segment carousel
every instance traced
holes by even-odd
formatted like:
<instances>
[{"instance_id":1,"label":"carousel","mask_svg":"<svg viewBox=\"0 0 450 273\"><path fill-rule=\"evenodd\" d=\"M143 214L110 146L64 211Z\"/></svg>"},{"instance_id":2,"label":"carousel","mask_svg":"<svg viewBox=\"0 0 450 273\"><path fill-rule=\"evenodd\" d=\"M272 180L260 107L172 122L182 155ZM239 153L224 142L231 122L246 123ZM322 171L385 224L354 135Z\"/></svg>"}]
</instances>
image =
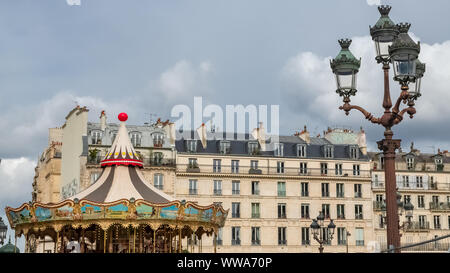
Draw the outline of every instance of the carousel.
<instances>
[{"instance_id":1,"label":"carousel","mask_svg":"<svg viewBox=\"0 0 450 273\"><path fill-rule=\"evenodd\" d=\"M202 251L202 236L214 236L214 252L216 252L216 238L219 228L223 226L228 213L219 205L200 206L195 203L175 200L146 181L142 173L143 162L132 146L125 123L128 117L125 113L119 114L120 126L118 133L110 149L101 162L103 170L96 182L76 195L57 204L26 203L18 208L7 207L6 212L10 225L14 229L17 236L25 236L25 252L34 253L40 248L37 243L39 239L43 239L43 249L51 248L54 253L74 252L127 253L178 253L183 251L182 238L198 238L198 252ZM45 238L49 237L53 240L49 243Z\"/></svg>"}]
</instances>

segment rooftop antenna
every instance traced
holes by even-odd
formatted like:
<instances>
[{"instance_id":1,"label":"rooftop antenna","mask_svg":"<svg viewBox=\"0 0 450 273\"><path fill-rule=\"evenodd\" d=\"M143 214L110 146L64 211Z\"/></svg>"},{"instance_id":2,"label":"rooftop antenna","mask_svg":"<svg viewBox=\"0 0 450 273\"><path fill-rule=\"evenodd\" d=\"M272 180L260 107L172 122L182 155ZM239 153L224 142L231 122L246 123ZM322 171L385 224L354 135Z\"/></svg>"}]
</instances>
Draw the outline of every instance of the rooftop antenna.
<instances>
[{"instance_id":1,"label":"rooftop antenna","mask_svg":"<svg viewBox=\"0 0 450 273\"><path fill-rule=\"evenodd\" d=\"M436 154L436 149L434 145L430 145L432 146L424 146L427 148L432 148L433 150L433 154Z\"/></svg>"},{"instance_id":2,"label":"rooftop antenna","mask_svg":"<svg viewBox=\"0 0 450 273\"><path fill-rule=\"evenodd\" d=\"M151 125L155 123L155 121L157 114L155 113L144 113L144 114L149 116L149 124Z\"/></svg>"}]
</instances>

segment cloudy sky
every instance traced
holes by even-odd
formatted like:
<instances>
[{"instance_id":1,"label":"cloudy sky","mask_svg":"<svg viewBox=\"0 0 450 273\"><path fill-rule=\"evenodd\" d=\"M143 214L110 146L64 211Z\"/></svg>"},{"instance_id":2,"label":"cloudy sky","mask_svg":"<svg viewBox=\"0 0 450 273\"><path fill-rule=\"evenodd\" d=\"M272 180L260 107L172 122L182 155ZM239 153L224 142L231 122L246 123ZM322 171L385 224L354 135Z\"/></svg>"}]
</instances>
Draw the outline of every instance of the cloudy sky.
<instances>
[{"instance_id":1,"label":"cloudy sky","mask_svg":"<svg viewBox=\"0 0 450 273\"><path fill-rule=\"evenodd\" d=\"M333 76L329 67L329 59L337 55L339 48L337 40L344 37L354 39L351 48L355 56L363 57L359 78L359 92L352 102L363 106L377 116L382 113L381 103L383 86L381 67L374 62L375 51L369 36L369 25L374 25L380 16L375 6L380 0L318 0L314 1L234 0L223 1L201 0L194 1L178 0L131 1L119 0L40 0L0 1L0 130L2 134L0 141L0 207L17 206L31 199L32 181L36 159L46 146L49 128L61 126L67 113L77 104L88 106L90 119L96 122L101 110L106 109L110 123L119 112L126 111L130 115L129 123L138 124L148 121L151 113L164 118L170 118L170 108L179 103L193 105L193 96L202 96L204 104L233 105L280 105L280 133L291 134L307 125L311 132L318 135L329 126L365 127L370 149L375 150L375 142L383 137L383 128L366 122L360 113L354 111L348 117L337 108L342 102L336 94ZM395 136L402 139L403 148L407 149L412 141L425 153L450 148L449 108L450 64L449 0L397 0L380 2L393 5L390 17L396 22L412 22L411 36L422 43L421 60L428 65L423 84L423 95L417 103L417 115L412 121L408 118L395 128ZM393 96L399 93L398 83L390 82Z\"/></svg>"}]
</instances>

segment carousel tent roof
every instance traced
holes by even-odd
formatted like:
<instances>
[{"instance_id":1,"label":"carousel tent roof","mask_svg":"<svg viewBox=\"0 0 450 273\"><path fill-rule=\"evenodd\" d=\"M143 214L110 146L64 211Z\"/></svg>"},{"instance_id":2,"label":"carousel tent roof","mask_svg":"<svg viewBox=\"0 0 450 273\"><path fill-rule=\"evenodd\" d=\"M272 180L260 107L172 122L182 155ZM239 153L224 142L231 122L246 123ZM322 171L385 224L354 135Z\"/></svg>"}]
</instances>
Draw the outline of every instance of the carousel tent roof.
<instances>
[{"instance_id":1,"label":"carousel tent roof","mask_svg":"<svg viewBox=\"0 0 450 273\"><path fill-rule=\"evenodd\" d=\"M101 161L101 165L104 169L96 182L86 189L69 199L84 199L100 203L105 202L111 202L123 199L142 199L154 203L166 203L174 200L172 197L157 189L147 182L139 168L143 166L142 160L140 160L131 143L125 123L128 117L125 113L120 113L119 118L121 124L113 144L103 160Z\"/></svg>"}]
</instances>

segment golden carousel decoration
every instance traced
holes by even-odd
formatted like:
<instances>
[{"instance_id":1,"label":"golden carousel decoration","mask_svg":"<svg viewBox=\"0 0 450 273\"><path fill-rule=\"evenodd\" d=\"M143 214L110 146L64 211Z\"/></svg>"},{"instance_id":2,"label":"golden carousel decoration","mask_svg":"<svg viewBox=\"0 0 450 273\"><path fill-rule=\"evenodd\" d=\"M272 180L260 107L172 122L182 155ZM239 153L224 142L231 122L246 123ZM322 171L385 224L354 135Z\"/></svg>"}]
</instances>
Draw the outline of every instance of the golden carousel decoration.
<instances>
[{"instance_id":1,"label":"golden carousel decoration","mask_svg":"<svg viewBox=\"0 0 450 273\"><path fill-rule=\"evenodd\" d=\"M18 208L7 207L6 212L10 225L15 231L17 236L25 235L26 241L25 252L36 252L41 248L37 246L37 239L44 238L42 249L49 249L45 245L45 236L53 239L52 252L74 252L129 253L178 253L183 251L182 238L199 238L199 253L202 249L202 236L214 236L214 252L216 252L216 239L219 228L223 226L228 214L220 205L199 206L195 203L175 200L146 181L140 169L144 165L134 149L129 138L125 123L128 117L124 112L118 115L121 124L117 135L110 149L101 162L103 170L97 181L89 187L72 197L57 204L26 203Z\"/></svg>"}]
</instances>

